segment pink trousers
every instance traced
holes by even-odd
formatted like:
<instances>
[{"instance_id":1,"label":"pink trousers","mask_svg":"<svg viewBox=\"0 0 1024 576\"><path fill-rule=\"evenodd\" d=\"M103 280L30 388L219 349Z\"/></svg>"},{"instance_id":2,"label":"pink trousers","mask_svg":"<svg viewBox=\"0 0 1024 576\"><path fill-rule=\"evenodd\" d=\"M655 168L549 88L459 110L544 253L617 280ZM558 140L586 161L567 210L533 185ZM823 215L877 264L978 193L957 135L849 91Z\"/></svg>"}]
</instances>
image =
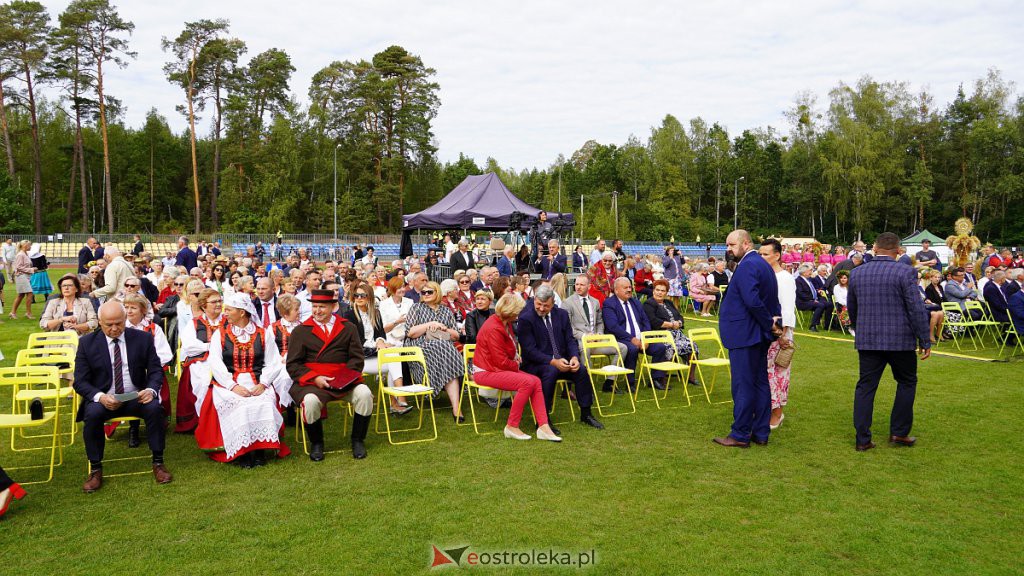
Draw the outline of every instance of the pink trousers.
<instances>
[{"instance_id":1,"label":"pink trousers","mask_svg":"<svg viewBox=\"0 0 1024 576\"><path fill-rule=\"evenodd\" d=\"M507 422L508 427L518 428L527 402L531 404L538 427L549 423L543 395L543 391L540 379L533 375L523 372L502 371L500 372L477 372L474 376L474 381L479 384L497 389L516 392Z\"/></svg>"}]
</instances>

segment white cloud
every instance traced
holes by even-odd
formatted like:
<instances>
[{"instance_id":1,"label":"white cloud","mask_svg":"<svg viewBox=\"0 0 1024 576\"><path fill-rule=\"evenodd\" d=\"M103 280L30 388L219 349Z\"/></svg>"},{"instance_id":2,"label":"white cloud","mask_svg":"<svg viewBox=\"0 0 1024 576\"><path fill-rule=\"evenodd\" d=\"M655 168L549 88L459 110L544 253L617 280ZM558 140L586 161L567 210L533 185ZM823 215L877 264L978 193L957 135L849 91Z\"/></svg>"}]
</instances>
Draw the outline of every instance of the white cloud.
<instances>
[{"instance_id":1,"label":"white cloud","mask_svg":"<svg viewBox=\"0 0 1024 576\"><path fill-rule=\"evenodd\" d=\"M442 107L434 125L442 160L452 160L462 152L482 163L490 155L506 167L544 167L593 138L604 143L623 143L631 133L644 137L669 112L684 121L695 116L724 124L733 135L744 129L771 125L784 129L782 114L799 91L811 90L824 104L828 91L841 81L851 84L865 74L883 81L910 81L912 90L928 87L940 106L950 101L959 83L969 84L996 66L1008 81L1023 78L1024 12L1017 2L877 1L793 1L627 2L602 0L493 2L446 1L414 2L219 1L137 2L120 2L120 14L137 24L131 47L140 56L124 70L110 72L107 90L127 104L129 124L140 126L149 107L156 107L179 131L185 123L175 111L182 92L165 81L161 68L169 56L160 50L160 38L177 36L186 20L228 18L235 36L247 42L250 56L274 46L288 51L297 69L290 88L304 102L311 75L333 60L365 59L392 44L402 45L437 70ZM47 1L54 20L67 1Z\"/></svg>"}]
</instances>

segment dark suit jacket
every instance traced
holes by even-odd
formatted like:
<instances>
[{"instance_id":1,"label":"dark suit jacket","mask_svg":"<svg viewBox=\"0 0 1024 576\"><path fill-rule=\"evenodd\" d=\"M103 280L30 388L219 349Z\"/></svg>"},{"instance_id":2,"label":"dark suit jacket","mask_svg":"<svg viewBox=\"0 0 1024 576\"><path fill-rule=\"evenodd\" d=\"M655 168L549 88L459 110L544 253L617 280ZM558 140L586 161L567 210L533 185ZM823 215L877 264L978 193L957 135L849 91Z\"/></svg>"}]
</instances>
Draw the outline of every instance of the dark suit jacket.
<instances>
[{"instance_id":1,"label":"dark suit jacket","mask_svg":"<svg viewBox=\"0 0 1024 576\"><path fill-rule=\"evenodd\" d=\"M475 267L475 261L471 252L467 250L464 256L461 251L457 251L452 255L450 264L453 271L464 270Z\"/></svg>"},{"instance_id":2,"label":"dark suit jacket","mask_svg":"<svg viewBox=\"0 0 1024 576\"><path fill-rule=\"evenodd\" d=\"M772 333L773 317L781 315L776 275L770 265L756 252L752 251L744 255L735 269L729 289L723 298L720 307L719 329L723 345L729 349L743 348L774 340Z\"/></svg>"},{"instance_id":3,"label":"dark suit jacket","mask_svg":"<svg viewBox=\"0 0 1024 576\"><path fill-rule=\"evenodd\" d=\"M629 343L634 336L629 333L626 314L617 296L613 294L604 301L601 310L606 334L613 334L619 342ZM641 331L651 331L651 326L647 316L639 303L634 297L627 301ZM639 338L639 333L634 337Z\"/></svg>"},{"instance_id":4,"label":"dark suit jacket","mask_svg":"<svg viewBox=\"0 0 1024 576\"><path fill-rule=\"evenodd\" d=\"M258 324L262 325L263 303L258 297L251 299L256 310L256 317L258 321ZM276 310L277 301L277 297L275 294L270 302L270 308L272 308L274 312L273 318L279 319L280 317Z\"/></svg>"},{"instance_id":5,"label":"dark suit jacket","mask_svg":"<svg viewBox=\"0 0 1024 576\"><path fill-rule=\"evenodd\" d=\"M804 310L812 308L815 297L816 291L813 292L806 279L802 277L795 277L796 295L796 304L799 309ZM810 279L813 286L814 282L813 279Z\"/></svg>"},{"instance_id":6,"label":"dark suit jacket","mask_svg":"<svg viewBox=\"0 0 1024 576\"><path fill-rule=\"evenodd\" d=\"M511 277L514 273L513 266L513 262L508 258L506 256L502 255L497 261L496 267L500 276L507 277Z\"/></svg>"},{"instance_id":7,"label":"dark suit jacket","mask_svg":"<svg viewBox=\"0 0 1024 576\"><path fill-rule=\"evenodd\" d=\"M934 304L941 306L941 303L945 301L945 296L941 285L930 284L925 289L926 298Z\"/></svg>"},{"instance_id":8,"label":"dark suit jacket","mask_svg":"<svg viewBox=\"0 0 1024 576\"><path fill-rule=\"evenodd\" d=\"M74 389L82 398L78 415L78 420L82 418L86 405L90 404L97 393L108 393L113 385L113 368L104 332L98 331L83 336L79 342L75 364ZM164 377L162 367L156 351L153 337L143 331L130 328L125 328L124 337L131 380L138 391L147 388L154 390L158 396Z\"/></svg>"},{"instance_id":9,"label":"dark suit jacket","mask_svg":"<svg viewBox=\"0 0 1024 576\"><path fill-rule=\"evenodd\" d=\"M993 316L996 321L1005 323L1010 321L1008 314L1008 298L1005 297L1005 293L1001 289L994 281L987 282L983 291L984 299L992 311ZM1004 286L1008 284L1004 283Z\"/></svg>"},{"instance_id":10,"label":"dark suit jacket","mask_svg":"<svg viewBox=\"0 0 1024 576\"><path fill-rule=\"evenodd\" d=\"M1020 286L1015 280L1009 280L1004 283L1003 291L1006 295L1008 299L1013 295L1021 291L1022 290Z\"/></svg>"},{"instance_id":11,"label":"dark suit jacket","mask_svg":"<svg viewBox=\"0 0 1024 576\"><path fill-rule=\"evenodd\" d=\"M653 298L648 298L643 305L644 311L648 318L652 330L663 330L663 324L666 322L683 321L683 318L670 300L666 299L663 301L664 306L660 304Z\"/></svg>"},{"instance_id":12,"label":"dark suit jacket","mask_svg":"<svg viewBox=\"0 0 1024 576\"><path fill-rule=\"evenodd\" d=\"M520 343L523 360L525 365L543 366L548 364L554 357L550 338L543 321L537 314L531 299L520 314L516 331ZM553 307L550 313L553 334L560 356L565 359L579 358L579 348L573 334L568 313L561 308Z\"/></svg>"},{"instance_id":13,"label":"dark suit jacket","mask_svg":"<svg viewBox=\"0 0 1024 576\"><path fill-rule=\"evenodd\" d=\"M855 345L856 350L887 351L912 351L919 347L930 348L929 321L917 285L917 273L913 268L900 264L889 256L876 256L872 261L864 264L851 272L848 295L848 310L856 328Z\"/></svg>"},{"instance_id":14,"label":"dark suit jacket","mask_svg":"<svg viewBox=\"0 0 1024 576\"><path fill-rule=\"evenodd\" d=\"M465 329L465 336L463 340L464 343L475 344L477 336L485 321L493 314L493 310L489 309L481 311L475 308L467 314L464 325Z\"/></svg>"},{"instance_id":15,"label":"dark suit jacket","mask_svg":"<svg viewBox=\"0 0 1024 576\"><path fill-rule=\"evenodd\" d=\"M142 242L138 240L135 244L132 251L132 254L139 255L144 251L144 247Z\"/></svg>"},{"instance_id":16,"label":"dark suit jacket","mask_svg":"<svg viewBox=\"0 0 1024 576\"><path fill-rule=\"evenodd\" d=\"M185 266L186 270L186 273L190 272L192 268L197 267L198 262L196 253L187 246L178 251L175 266Z\"/></svg>"},{"instance_id":17,"label":"dark suit jacket","mask_svg":"<svg viewBox=\"0 0 1024 576\"><path fill-rule=\"evenodd\" d=\"M566 269L566 256L560 254L555 257L554 262L550 261L545 255L537 260L539 264L536 267L537 272L541 274L542 278L549 279L556 273L565 273Z\"/></svg>"},{"instance_id":18,"label":"dark suit jacket","mask_svg":"<svg viewBox=\"0 0 1024 576\"><path fill-rule=\"evenodd\" d=\"M1024 334L1024 291L1019 290L1008 299L1008 309L1009 315L1019 336Z\"/></svg>"},{"instance_id":19,"label":"dark suit jacket","mask_svg":"<svg viewBox=\"0 0 1024 576\"><path fill-rule=\"evenodd\" d=\"M88 263L94 260L92 250L87 246L83 246L78 254L78 274L84 274L88 273Z\"/></svg>"},{"instance_id":20,"label":"dark suit jacket","mask_svg":"<svg viewBox=\"0 0 1024 576\"><path fill-rule=\"evenodd\" d=\"M573 252L573 267L579 269L581 268L584 269L588 268L586 257L585 255Z\"/></svg>"}]
</instances>

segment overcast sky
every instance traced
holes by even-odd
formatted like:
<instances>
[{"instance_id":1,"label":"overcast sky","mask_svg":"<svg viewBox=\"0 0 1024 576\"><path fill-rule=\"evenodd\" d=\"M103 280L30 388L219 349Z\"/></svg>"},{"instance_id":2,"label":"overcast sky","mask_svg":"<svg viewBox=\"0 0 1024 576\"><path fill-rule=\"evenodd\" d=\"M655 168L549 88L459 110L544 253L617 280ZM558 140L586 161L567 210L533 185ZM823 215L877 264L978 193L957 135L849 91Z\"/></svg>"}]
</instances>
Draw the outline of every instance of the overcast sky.
<instances>
[{"instance_id":1,"label":"overcast sky","mask_svg":"<svg viewBox=\"0 0 1024 576\"><path fill-rule=\"evenodd\" d=\"M481 163L494 156L504 168L545 168L561 154L570 155L589 139L621 145L632 133L643 138L669 112L683 121L696 116L725 125L732 136L747 128L770 126L787 130L782 114L798 92L809 90L827 103L827 92L841 81L851 84L865 74L881 81L909 81L914 91L927 86L941 107L951 100L959 83L970 85L994 66L1011 82L1024 79L1024 3L1013 1L827 1L823 0L663 2L617 1L348 1L178 0L163 2L115 0L121 15L136 25L131 44L139 58L106 78L106 90L126 103L128 124L141 127L147 110L155 106L179 133L186 124L174 107L184 99L180 89L168 84L161 69L170 56L160 50L161 36L176 37L187 20L229 18L232 35L248 43L248 58L273 46L286 50L296 68L290 90L305 103L311 75L334 60L368 59L391 44L401 45L437 71L441 104L434 126L441 161L455 160L461 151ZM68 1L44 0L54 21Z\"/></svg>"}]
</instances>

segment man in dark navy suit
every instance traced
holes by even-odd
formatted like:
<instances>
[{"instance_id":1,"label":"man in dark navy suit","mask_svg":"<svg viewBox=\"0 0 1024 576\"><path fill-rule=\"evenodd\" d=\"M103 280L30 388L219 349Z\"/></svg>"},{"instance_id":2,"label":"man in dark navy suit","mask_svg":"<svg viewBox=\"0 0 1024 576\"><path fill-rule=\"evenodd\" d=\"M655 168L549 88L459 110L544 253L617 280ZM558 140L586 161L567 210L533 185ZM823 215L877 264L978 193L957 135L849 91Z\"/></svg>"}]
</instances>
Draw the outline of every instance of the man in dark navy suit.
<instances>
[{"instance_id":1,"label":"man in dark navy suit","mask_svg":"<svg viewBox=\"0 0 1024 576\"><path fill-rule=\"evenodd\" d=\"M1004 271L998 270L993 273L991 281L987 282L983 290L984 299L989 306L992 312L993 319L999 322L1006 323L1010 322L1008 314L1008 298L1004 290L1006 283L1006 275Z\"/></svg>"},{"instance_id":2,"label":"man in dark navy suit","mask_svg":"<svg viewBox=\"0 0 1024 576\"><path fill-rule=\"evenodd\" d=\"M728 289L720 305L719 329L723 346L729 350L734 408L734 419L729 436L712 439L722 446L748 448L751 440L760 445L767 445L770 431L771 395L767 369L767 353L770 345L782 332L781 325L776 325L775 320L781 317L777 280L772 268L752 246L752 239L747 231L738 228L727 236L727 249L739 260Z\"/></svg>"},{"instance_id":3,"label":"man in dark navy suit","mask_svg":"<svg viewBox=\"0 0 1024 576\"><path fill-rule=\"evenodd\" d=\"M179 251L177 253L175 265L178 266L184 266L187 272L191 272L192 269L198 267L198 259L196 254L189 246L187 237L181 236L178 240Z\"/></svg>"},{"instance_id":4,"label":"man in dark navy suit","mask_svg":"<svg viewBox=\"0 0 1024 576\"><path fill-rule=\"evenodd\" d=\"M602 305L602 315L606 334L613 334L618 342L626 345L626 354L623 358L624 367L635 371L627 376L631 392L636 390L636 365L642 345L640 333L652 330L648 319L639 302L633 297L632 282L621 276L613 284L614 294L606 299ZM666 360L667 348L661 344L652 344L644 351L657 362ZM665 372L656 370L652 372L655 388L661 390L665 388Z\"/></svg>"},{"instance_id":5,"label":"man in dark navy suit","mask_svg":"<svg viewBox=\"0 0 1024 576\"><path fill-rule=\"evenodd\" d=\"M547 254L539 255L535 262L534 268L536 272L540 273L542 278L547 280L557 273L565 273L566 269L566 256L560 253L559 241L553 239L548 242L548 250Z\"/></svg>"},{"instance_id":6,"label":"man in dark navy suit","mask_svg":"<svg viewBox=\"0 0 1024 576\"><path fill-rule=\"evenodd\" d=\"M548 286L538 286L535 296L526 306L520 314L516 330L522 351L523 370L540 378L543 389L546 409L550 412L554 401L554 390L558 379L574 381L576 398L581 412L581 422L601 430L604 426L592 416L593 392L586 369L581 363L578 345L574 337L568 312L555 306L553 290ZM559 431L552 425L553 433L560 435Z\"/></svg>"},{"instance_id":7,"label":"man in dark navy suit","mask_svg":"<svg viewBox=\"0 0 1024 576\"><path fill-rule=\"evenodd\" d=\"M856 386L854 405L854 424L856 432L856 451L864 451L874 448L871 432L874 399L882 373L887 365L891 368L897 387L890 423L889 443L905 446L914 446L916 438L909 436L913 421L913 409L917 380L917 362L915 351L920 347L922 360L929 358L931 344L928 317L918 289L916 271L895 261L901 239L896 234L887 231L879 235L874 244L875 259L851 272L848 293L848 311L856 326L855 345L859 356L860 376Z\"/></svg>"},{"instance_id":8,"label":"man in dark navy suit","mask_svg":"<svg viewBox=\"0 0 1024 576\"><path fill-rule=\"evenodd\" d=\"M164 484L171 482L173 478L163 464L166 417L159 401L160 388L163 383L163 370L155 349L154 339L144 331L125 328L126 314L120 302L110 301L99 308L99 322L102 331L88 334L80 340L76 355L74 389L82 398L78 418L83 424L83 437L87 456L90 463L90 474L82 489L89 494L102 487L102 463L105 444L104 425L106 421L119 416L141 417L145 422L148 441L152 454L153 472L157 483ZM138 394L136 399L124 399L124 394Z\"/></svg>"},{"instance_id":9,"label":"man in dark navy suit","mask_svg":"<svg viewBox=\"0 0 1024 576\"><path fill-rule=\"evenodd\" d=\"M796 306L799 311L813 311L810 323L809 330L816 333L824 312L832 306L819 291L823 289L812 276L813 268L808 264L802 264L798 269L798 276L795 280L796 292Z\"/></svg>"}]
</instances>

